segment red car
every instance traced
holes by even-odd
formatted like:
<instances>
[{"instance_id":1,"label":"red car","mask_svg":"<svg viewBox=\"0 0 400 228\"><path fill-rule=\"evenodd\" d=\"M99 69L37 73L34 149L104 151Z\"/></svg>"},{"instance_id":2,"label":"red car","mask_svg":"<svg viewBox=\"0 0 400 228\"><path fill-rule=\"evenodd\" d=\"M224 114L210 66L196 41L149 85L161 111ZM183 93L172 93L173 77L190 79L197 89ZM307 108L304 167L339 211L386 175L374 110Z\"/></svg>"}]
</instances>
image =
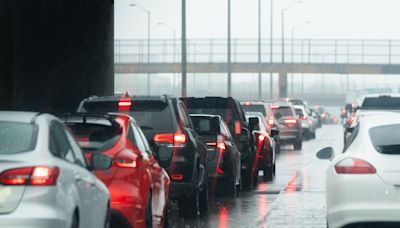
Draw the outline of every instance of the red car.
<instances>
[{"instance_id":1,"label":"red car","mask_svg":"<svg viewBox=\"0 0 400 228\"><path fill-rule=\"evenodd\" d=\"M111 218L111 226L120 228L129 227L163 227L167 222L167 212L168 192L170 180L166 172L158 163L155 159L143 133L137 125L132 117L123 114L95 115L76 114L61 117L72 132L82 148L87 158L96 153L103 153L113 158L113 165L109 170L101 171L94 171L95 175L106 184L110 192Z\"/></svg>"}]
</instances>

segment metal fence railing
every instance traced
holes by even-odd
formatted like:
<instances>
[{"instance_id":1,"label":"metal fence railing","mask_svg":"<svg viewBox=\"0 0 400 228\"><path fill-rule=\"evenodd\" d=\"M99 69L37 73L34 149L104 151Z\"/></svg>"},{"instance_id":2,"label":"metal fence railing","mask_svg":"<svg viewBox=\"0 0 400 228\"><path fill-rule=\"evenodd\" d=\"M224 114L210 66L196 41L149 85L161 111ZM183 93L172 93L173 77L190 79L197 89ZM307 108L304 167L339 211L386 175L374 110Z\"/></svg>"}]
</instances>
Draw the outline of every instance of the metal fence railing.
<instances>
[{"instance_id":1,"label":"metal fence railing","mask_svg":"<svg viewBox=\"0 0 400 228\"><path fill-rule=\"evenodd\" d=\"M340 39L289 39L284 41L284 55L285 63L338 63L361 64L400 64L400 40L362 40L354 39L350 40ZM166 39L156 39L150 40L150 50L149 52L146 39L136 39L134 40L115 40L114 44L115 50L115 63L147 63L149 58L151 63L169 63L180 62L181 58L181 44L180 40ZM187 58L189 63L221 63L227 61L227 39L189 39L187 42ZM258 39L232 39L231 45L231 54L232 62L257 62L258 58ZM278 63L282 62L282 41L279 39L273 40L273 49L270 48L270 39L261 41L261 56L262 62L269 62Z\"/></svg>"}]
</instances>

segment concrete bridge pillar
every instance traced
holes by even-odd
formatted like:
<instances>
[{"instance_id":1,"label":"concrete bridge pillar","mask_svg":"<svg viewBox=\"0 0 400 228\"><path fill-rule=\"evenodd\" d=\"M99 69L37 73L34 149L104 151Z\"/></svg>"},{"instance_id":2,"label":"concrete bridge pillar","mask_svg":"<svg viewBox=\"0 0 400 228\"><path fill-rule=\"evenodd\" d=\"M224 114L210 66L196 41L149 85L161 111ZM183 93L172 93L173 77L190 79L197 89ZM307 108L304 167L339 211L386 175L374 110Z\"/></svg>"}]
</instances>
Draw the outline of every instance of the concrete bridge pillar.
<instances>
[{"instance_id":1,"label":"concrete bridge pillar","mask_svg":"<svg viewBox=\"0 0 400 228\"><path fill-rule=\"evenodd\" d=\"M71 112L75 110L81 99L91 95L108 95L113 94L114 86L114 49L113 45L114 35L114 5L113 0L51 0L46 1L40 0L0 0L0 109L26 110L48 112Z\"/></svg>"},{"instance_id":2,"label":"concrete bridge pillar","mask_svg":"<svg viewBox=\"0 0 400 228\"><path fill-rule=\"evenodd\" d=\"M287 84L288 86L287 77L287 73L285 72L280 72L279 75L279 98L286 98L287 96Z\"/></svg>"}]
</instances>

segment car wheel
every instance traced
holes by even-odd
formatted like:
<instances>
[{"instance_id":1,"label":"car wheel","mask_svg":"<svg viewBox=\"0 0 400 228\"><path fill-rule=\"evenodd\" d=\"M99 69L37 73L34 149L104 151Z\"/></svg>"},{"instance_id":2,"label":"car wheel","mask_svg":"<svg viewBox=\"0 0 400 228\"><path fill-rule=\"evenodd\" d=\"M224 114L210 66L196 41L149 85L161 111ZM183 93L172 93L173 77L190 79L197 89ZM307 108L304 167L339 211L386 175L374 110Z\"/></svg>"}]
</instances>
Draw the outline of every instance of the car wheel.
<instances>
[{"instance_id":1,"label":"car wheel","mask_svg":"<svg viewBox=\"0 0 400 228\"><path fill-rule=\"evenodd\" d=\"M249 188L250 190L253 185L253 180L252 169L252 165L248 163L251 163L251 161L247 161L246 168L246 169L242 171L242 176L243 180L242 184L243 188L248 190Z\"/></svg>"},{"instance_id":2,"label":"car wheel","mask_svg":"<svg viewBox=\"0 0 400 228\"><path fill-rule=\"evenodd\" d=\"M301 150L302 148L302 139L300 138L301 139L297 139L293 146L294 146L294 150Z\"/></svg>"},{"instance_id":3,"label":"car wheel","mask_svg":"<svg viewBox=\"0 0 400 228\"><path fill-rule=\"evenodd\" d=\"M75 211L73 216L72 219L71 228L79 228L79 218L78 211Z\"/></svg>"},{"instance_id":4,"label":"car wheel","mask_svg":"<svg viewBox=\"0 0 400 228\"><path fill-rule=\"evenodd\" d=\"M178 201L179 211L180 217L187 219L199 217L200 213L199 190L197 186L196 186L194 190L188 197L184 197L182 198Z\"/></svg>"},{"instance_id":5,"label":"car wheel","mask_svg":"<svg viewBox=\"0 0 400 228\"><path fill-rule=\"evenodd\" d=\"M150 190L148 200L146 208L146 228L151 228L152 226L152 219L153 221L152 214L152 199L151 194L152 194Z\"/></svg>"},{"instance_id":6,"label":"car wheel","mask_svg":"<svg viewBox=\"0 0 400 228\"><path fill-rule=\"evenodd\" d=\"M205 216L207 215L209 206L209 191L207 180L205 180L205 183L203 188L201 192L199 198L200 196L199 203L200 211L200 215Z\"/></svg>"},{"instance_id":7,"label":"car wheel","mask_svg":"<svg viewBox=\"0 0 400 228\"><path fill-rule=\"evenodd\" d=\"M263 177L265 181L269 181L273 180L274 172L274 166L271 161L271 164L268 165L264 167L263 172Z\"/></svg>"},{"instance_id":8,"label":"car wheel","mask_svg":"<svg viewBox=\"0 0 400 228\"><path fill-rule=\"evenodd\" d=\"M104 226L104 228L110 228L111 217L111 213L109 205L108 205L106 213L105 221Z\"/></svg>"},{"instance_id":9,"label":"car wheel","mask_svg":"<svg viewBox=\"0 0 400 228\"><path fill-rule=\"evenodd\" d=\"M235 197L237 192L236 193L235 172L235 167L233 162L231 162L229 166L230 166L229 170L227 170L224 183L224 189L228 196L233 197Z\"/></svg>"}]
</instances>

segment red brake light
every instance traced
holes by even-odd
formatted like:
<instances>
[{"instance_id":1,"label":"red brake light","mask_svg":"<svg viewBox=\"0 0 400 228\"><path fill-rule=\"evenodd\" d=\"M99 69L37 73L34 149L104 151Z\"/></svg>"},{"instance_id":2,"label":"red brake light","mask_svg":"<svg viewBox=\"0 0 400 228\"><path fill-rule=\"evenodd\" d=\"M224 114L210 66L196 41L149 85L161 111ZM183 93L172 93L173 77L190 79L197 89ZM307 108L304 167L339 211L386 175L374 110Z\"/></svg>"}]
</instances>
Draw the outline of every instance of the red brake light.
<instances>
[{"instance_id":1,"label":"red brake light","mask_svg":"<svg viewBox=\"0 0 400 228\"><path fill-rule=\"evenodd\" d=\"M224 151L226 149L225 144L224 142L219 142L215 145L218 145L216 147L220 149L222 151Z\"/></svg>"},{"instance_id":2,"label":"red brake light","mask_svg":"<svg viewBox=\"0 0 400 228\"><path fill-rule=\"evenodd\" d=\"M268 120L268 124L272 126L274 123L274 119L272 117Z\"/></svg>"},{"instance_id":3,"label":"red brake light","mask_svg":"<svg viewBox=\"0 0 400 228\"><path fill-rule=\"evenodd\" d=\"M138 164L136 160L124 159L119 159L115 160L115 165L122 168L136 168Z\"/></svg>"},{"instance_id":4,"label":"red brake light","mask_svg":"<svg viewBox=\"0 0 400 228\"><path fill-rule=\"evenodd\" d=\"M308 119L307 116L303 116L305 115L301 116L302 121L303 120L307 120Z\"/></svg>"},{"instance_id":5,"label":"red brake light","mask_svg":"<svg viewBox=\"0 0 400 228\"><path fill-rule=\"evenodd\" d=\"M26 185L43 186L56 185L57 180L59 175L59 167L37 166L35 167L27 167L8 170L4 171L0 176L0 183L4 185Z\"/></svg>"},{"instance_id":6,"label":"red brake light","mask_svg":"<svg viewBox=\"0 0 400 228\"><path fill-rule=\"evenodd\" d=\"M283 121L287 124L296 124L297 122L297 120L292 118L288 119L286 119Z\"/></svg>"},{"instance_id":7,"label":"red brake light","mask_svg":"<svg viewBox=\"0 0 400 228\"><path fill-rule=\"evenodd\" d=\"M265 138L265 136L260 134L258 137L258 141L261 142L263 142Z\"/></svg>"},{"instance_id":8,"label":"red brake light","mask_svg":"<svg viewBox=\"0 0 400 228\"><path fill-rule=\"evenodd\" d=\"M153 138L154 141L157 142L164 142L172 144L182 144L186 143L186 135L181 133L174 133L176 134L170 133L166 133L162 134L156 134Z\"/></svg>"},{"instance_id":9,"label":"red brake light","mask_svg":"<svg viewBox=\"0 0 400 228\"><path fill-rule=\"evenodd\" d=\"M183 174L172 174L171 177L171 179L175 181L179 181L183 180L184 177Z\"/></svg>"},{"instance_id":10,"label":"red brake light","mask_svg":"<svg viewBox=\"0 0 400 228\"><path fill-rule=\"evenodd\" d=\"M119 107L130 107L132 104L132 102L130 101L119 101L118 104Z\"/></svg>"},{"instance_id":11,"label":"red brake light","mask_svg":"<svg viewBox=\"0 0 400 228\"><path fill-rule=\"evenodd\" d=\"M235 134L241 134L241 129L242 131L241 127L241 123L238 121L236 121L235 124Z\"/></svg>"},{"instance_id":12,"label":"red brake light","mask_svg":"<svg viewBox=\"0 0 400 228\"><path fill-rule=\"evenodd\" d=\"M375 174L376 170L372 165L365 161L361 159L357 158L353 158L349 157L351 158L346 158L340 161L335 165L335 169L338 174Z\"/></svg>"},{"instance_id":13,"label":"red brake light","mask_svg":"<svg viewBox=\"0 0 400 228\"><path fill-rule=\"evenodd\" d=\"M279 105L271 105L271 108L274 109L278 109L279 107Z\"/></svg>"}]
</instances>

